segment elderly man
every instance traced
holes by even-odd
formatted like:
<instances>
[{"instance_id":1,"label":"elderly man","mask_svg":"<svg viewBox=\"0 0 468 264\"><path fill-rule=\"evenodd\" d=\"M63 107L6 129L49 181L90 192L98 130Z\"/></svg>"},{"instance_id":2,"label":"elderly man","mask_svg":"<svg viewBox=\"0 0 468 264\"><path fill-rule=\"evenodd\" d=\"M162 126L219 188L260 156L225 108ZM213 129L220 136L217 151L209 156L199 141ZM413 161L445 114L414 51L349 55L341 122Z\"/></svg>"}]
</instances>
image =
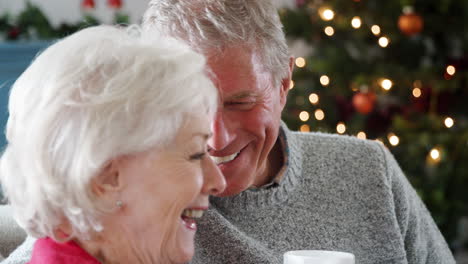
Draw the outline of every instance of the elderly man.
<instances>
[{"instance_id":1,"label":"elderly man","mask_svg":"<svg viewBox=\"0 0 468 264\"><path fill-rule=\"evenodd\" d=\"M314 133L302 134L289 131L280 119L290 85L293 61L289 56L281 23L272 2L268 0L152 0L145 15L143 25L148 30L158 30L187 42L195 49L206 55L222 101L214 121L212 138L209 144L211 154L226 178L227 187L221 196L213 199L214 206L201 225L197 240L197 252L193 263L281 263L282 255L286 250L317 249L346 251L355 254L357 263L455 263L452 255L429 213L389 152L379 143L341 136Z\"/></svg>"},{"instance_id":2,"label":"elderly man","mask_svg":"<svg viewBox=\"0 0 468 264\"><path fill-rule=\"evenodd\" d=\"M281 121L281 114L286 101L293 65L277 13L270 0L152 0L145 15L143 25L146 30L156 30L183 40L207 57L211 72L220 94L221 102L212 127L213 135L209 143L210 152L226 178L227 187L220 197L212 199L213 206L205 216L199 226L194 263L282 263L282 253L289 250L308 249L336 250L350 252L356 256L356 263L455 263L451 253L430 215L392 156L381 144L349 137L314 133L292 133ZM29 248L27 241L10 259L23 255Z\"/></svg>"}]
</instances>

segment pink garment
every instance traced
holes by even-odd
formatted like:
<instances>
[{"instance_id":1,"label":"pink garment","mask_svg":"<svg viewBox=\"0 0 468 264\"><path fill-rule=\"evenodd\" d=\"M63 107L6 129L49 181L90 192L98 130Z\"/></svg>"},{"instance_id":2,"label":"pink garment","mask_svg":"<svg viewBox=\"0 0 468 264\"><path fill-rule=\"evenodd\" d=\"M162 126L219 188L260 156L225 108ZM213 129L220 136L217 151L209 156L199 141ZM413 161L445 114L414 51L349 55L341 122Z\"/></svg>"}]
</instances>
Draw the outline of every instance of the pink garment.
<instances>
[{"instance_id":1,"label":"pink garment","mask_svg":"<svg viewBox=\"0 0 468 264\"><path fill-rule=\"evenodd\" d=\"M71 241L64 243L60 243L56 242L50 238L44 238L36 240L34 247L31 260L27 264L99 264L101 263L83 249L75 242Z\"/></svg>"}]
</instances>

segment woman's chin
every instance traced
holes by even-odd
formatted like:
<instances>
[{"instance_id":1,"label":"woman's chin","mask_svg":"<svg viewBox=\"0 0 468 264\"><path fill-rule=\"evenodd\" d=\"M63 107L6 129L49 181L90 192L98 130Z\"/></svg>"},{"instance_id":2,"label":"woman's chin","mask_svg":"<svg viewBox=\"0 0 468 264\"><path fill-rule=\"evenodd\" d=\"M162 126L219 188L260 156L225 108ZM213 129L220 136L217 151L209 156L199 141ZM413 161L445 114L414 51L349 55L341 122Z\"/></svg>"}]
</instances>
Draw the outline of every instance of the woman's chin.
<instances>
[{"instance_id":1,"label":"woman's chin","mask_svg":"<svg viewBox=\"0 0 468 264\"><path fill-rule=\"evenodd\" d=\"M182 253L180 256L180 258L177 262L177 263L181 263L181 264L185 263L189 263L192 259L194 255L194 250L192 249L191 251L183 252Z\"/></svg>"},{"instance_id":2,"label":"woman's chin","mask_svg":"<svg viewBox=\"0 0 468 264\"><path fill-rule=\"evenodd\" d=\"M196 229L191 228L187 227L186 223L182 222L178 229L176 238L177 240L176 251L173 255L174 259L173 259L175 263L185 263L190 262L194 255L195 249L194 241L195 237Z\"/></svg>"},{"instance_id":3,"label":"woman's chin","mask_svg":"<svg viewBox=\"0 0 468 264\"><path fill-rule=\"evenodd\" d=\"M185 263L189 263L192 259L194 255L194 247L192 242L191 245L192 246L186 245L184 245L179 248L171 258L172 258L172 263L178 263L182 264Z\"/></svg>"}]
</instances>

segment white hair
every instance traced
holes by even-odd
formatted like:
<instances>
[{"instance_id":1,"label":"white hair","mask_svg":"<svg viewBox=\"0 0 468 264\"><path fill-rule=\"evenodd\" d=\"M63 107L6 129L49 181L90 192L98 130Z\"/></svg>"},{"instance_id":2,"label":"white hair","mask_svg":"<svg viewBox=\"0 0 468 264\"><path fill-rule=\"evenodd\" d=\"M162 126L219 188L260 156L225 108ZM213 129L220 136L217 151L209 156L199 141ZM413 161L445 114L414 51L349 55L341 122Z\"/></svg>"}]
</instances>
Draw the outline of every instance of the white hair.
<instances>
[{"instance_id":1,"label":"white hair","mask_svg":"<svg viewBox=\"0 0 468 264\"><path fill-rule=\"evenodd\" d=\"M266 70L270 72L276 85L289 74L289 54L281 22L276 8L272 0L151 0L143 19L143 29L149 31L154 30L159 31L185 41L196 50L207 55L211 52L224 48L244 45L259 52Z\"/></svg>"},{"instance_id":2,"label":"white hair","mask_svg":"<svg viewBox=\"0 0 468 264\"><path fill-rule=\"evenodd\" d=\"M90 188L90 182L110 160L119 156L138 152L169 143L190 113L213 115L217 105L217 91L205 73L206 63L205 58L177 40L160 37L153 33L151 37L141 34L137 25L126 29L107 26L99 26L85 29L57 42L40 54L14 84L11 90L9 105L9 117L6 130L7 145L0 161L0 179L6 195L14 210L16 221L31 234L37 237L49 236L56 238L54 231L66 218L73 226L73 235L85 234L92 230L98 231L102 229L98 216L105 211Z\"/></svg>"}]
</instances>

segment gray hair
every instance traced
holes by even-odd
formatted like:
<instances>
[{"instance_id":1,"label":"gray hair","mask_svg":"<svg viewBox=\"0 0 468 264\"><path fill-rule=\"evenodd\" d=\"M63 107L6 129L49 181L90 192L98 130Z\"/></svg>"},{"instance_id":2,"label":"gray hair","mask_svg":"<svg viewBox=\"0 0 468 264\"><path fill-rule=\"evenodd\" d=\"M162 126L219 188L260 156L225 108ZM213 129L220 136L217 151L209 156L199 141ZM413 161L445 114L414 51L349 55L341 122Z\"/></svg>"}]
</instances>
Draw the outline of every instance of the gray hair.
<instances>
[{"instance_id":1,"label":"gray hair","mask_svg":"<svg viewBox=\"0 0 468 264\"><path fill-rule=\"evenodd\" d=\"M91 230L100 231L102 227L98 216L109 211L111 206L102 204L90 188L91 181L113 158L146 150L152 147L164 146L171 141L190 113L207 114L213 116L217 105L217 91L205 73L206 62L205 58L177 40L156 36L144 36L138 27L133 26L128 29L120 29L108 26L98 26L80 31L56 43L40 54L14 84L11 90L9 105L9 117L6 130L7 146L0 160L0 180L19 224L32 235L38 237L48 236L56 238L54 231L63 219L68 219L73 229L73 235L85 234Z\"/></svg>"},{"instance_id":2,"label":"gray hair","mask_svg":"<svg viewBox=\"0 0 468 264\"><path fill-rule=\"evenodd\" d=\"M143 18L143 30L156 30L185 41L199 52L206 54L227 47L243 45L258 51L262 59L265 69L271 73L277 85L284 78L288 76L289 53L279 16L272 0L152 0Z\"/></svg>"}]
</instances>

